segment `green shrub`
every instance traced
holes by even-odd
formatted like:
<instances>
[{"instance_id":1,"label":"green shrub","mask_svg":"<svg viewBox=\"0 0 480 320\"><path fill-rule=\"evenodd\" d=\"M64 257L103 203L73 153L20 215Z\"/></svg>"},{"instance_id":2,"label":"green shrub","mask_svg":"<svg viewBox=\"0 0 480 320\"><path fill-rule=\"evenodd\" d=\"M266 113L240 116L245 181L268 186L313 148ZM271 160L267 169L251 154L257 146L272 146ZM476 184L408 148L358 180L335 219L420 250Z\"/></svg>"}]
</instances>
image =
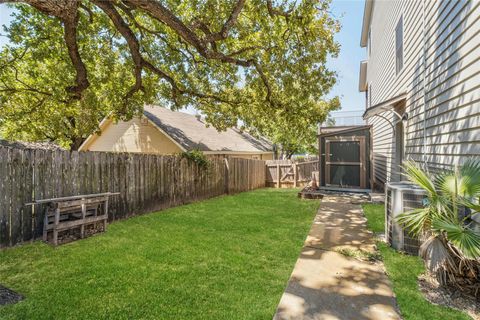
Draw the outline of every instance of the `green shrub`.
<instances>
[{"instance_id":1,"label":"green shrub","mask_svg":"<svg viewBox=\"0 0 480 320\"><path fill-rule=\"evenodd\" d=\"M480 161L476 159L471 159L452 170L446 170L436 173L432 173L423 165L410 161L404 162L403 167L406 177L412 182L424 189L427 195L423 208L415 209L404 213L397 217L397 221L409 229L410 233L421 238L425 238L420 247L419 254L424 260L428 269L442 285L449 283L459 285L464 289L468 286L475 293L480 277L480 232L473 217L480 215L480 206L478 202L480 195Z\"/></svg>"},{"instance_id":2,"label":"green shrub","mask_svg":"<svg viewBox=\"0 0 480 320\"><path fill-rule=\"evenodd\" d=\"M191 151L187 151L180 153L180 158L185 159L196 164L197 166L201 168L208 169L210 165L210 161L208 159L203 153L202 151L198 150L193 150Z\"/></svg>"}]
</instances>

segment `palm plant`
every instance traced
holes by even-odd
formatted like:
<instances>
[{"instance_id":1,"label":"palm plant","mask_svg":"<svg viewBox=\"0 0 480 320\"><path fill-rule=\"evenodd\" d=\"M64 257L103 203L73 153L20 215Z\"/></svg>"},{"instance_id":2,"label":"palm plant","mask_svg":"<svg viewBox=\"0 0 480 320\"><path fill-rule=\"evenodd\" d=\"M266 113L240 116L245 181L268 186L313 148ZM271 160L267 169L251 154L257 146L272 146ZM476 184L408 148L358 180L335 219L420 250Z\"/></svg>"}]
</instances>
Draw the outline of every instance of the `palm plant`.
<instances>
[{"instance_id":1,"label":"palm plant","mask_svg":"<svg viewBox=\"0 0 480 320\"><path fill-rule=\"evenodd\" d=\"M409 180L425 190L427 194L423 208L413 210L402 214L396 219L407 228L411 234L420 238L422 242L419 252L426 264L427 269L436 277L440 284L453 283L463 288L472 286L478 292L480 269L480 232L474 220L476 215L480 217L480 160L470 160L451 171L443 171L442 173L432 174L420 165L412 161L405 162L403 166L405 172L404 174Z\"/></svg>"}]
</instances>

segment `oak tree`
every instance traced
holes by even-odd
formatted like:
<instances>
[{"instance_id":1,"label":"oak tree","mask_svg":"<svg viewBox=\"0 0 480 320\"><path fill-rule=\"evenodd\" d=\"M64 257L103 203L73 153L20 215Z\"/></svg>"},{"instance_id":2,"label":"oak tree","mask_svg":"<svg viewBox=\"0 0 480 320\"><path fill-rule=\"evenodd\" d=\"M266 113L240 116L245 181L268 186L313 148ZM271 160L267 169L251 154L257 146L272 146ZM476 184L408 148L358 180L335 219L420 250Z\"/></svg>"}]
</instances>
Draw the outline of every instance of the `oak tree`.
<instances>
[{"instance_id":1,"label":"oak tree","mask_svg":"<svg viewBox=\"0 0 480 320\"><path fill-rule=\"evenodd\" d=\"M327 58L338 55L339 45L333 38L340 25L329 13L329 1L311 0L277 2L272 0L112 0L0 0L15 7L12 23L3 31L9 38L9 44L0 51L0 133L7 137L30 140L53 140L76 149L90 133L98 128L99 121L107 114L124 121L140 113L144 104L156 104L175 109L191 106L199 110L206 116L206 121L220 130L237 124L239 119L245 127L275 139L286 131L295 139L302 136L300 132L324 120L329 111L338 108L338 99L325 99L326 95L335 83L337 74L326 67Z\"/></svg>"}]
</instances>

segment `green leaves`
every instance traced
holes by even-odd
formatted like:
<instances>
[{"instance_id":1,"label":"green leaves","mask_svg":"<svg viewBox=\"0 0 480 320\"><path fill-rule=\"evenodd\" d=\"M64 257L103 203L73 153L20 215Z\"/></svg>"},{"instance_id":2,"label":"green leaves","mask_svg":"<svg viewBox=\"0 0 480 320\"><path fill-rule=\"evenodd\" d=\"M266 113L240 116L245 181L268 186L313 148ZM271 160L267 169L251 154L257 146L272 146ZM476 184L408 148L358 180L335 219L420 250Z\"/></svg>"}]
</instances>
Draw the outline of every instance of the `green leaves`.
<instances>
[{"instance_id":1,"label":"green leaves","mask_svg":"<svg viewBox=\"0 0 480 320\"><path fill-rule=\"evenodd\" d=\"M86 16L81 16L79 43L81 54L88 70L90 86L86 91L82 100L70 100L65 88L74 83L75 73L71 64L63 39L63 27L57 19L47 16L28 6L22 5L16 7L13 20L6 32L12 42L0 52L0 108L0 134L8 139L30 140L53 140L65 147L74 145L78 146L87 136L98 128L98 124L104 116L111 113L122 119L127 119L138 113L144 104L152 101L153 85L148 75L145 86L149 88L142 96L137 96L131 99L127 110L122 110L123 97L130 87L132 79L131 62L122 58L121 52L113 44L114 35L109 34L110 30L103 20L97 16L91 24Z\"/></svg>"},{"instance_id":2,"label":"green leaves","mask_svg":"<svg viewBox=\"0 0 480 320\"><path fill-rule=\"evenodd\" d=\"M412 235L419 236L426 230L430 227L433 219L434 211L430 210L430 208L423 208L419 209L415 209L401 214L397 217L397 221L408 229Z\"/></svg>"},{"instance_id":3,"label":"green leaves","mask_svg":"<svg viewBox=\"0 0 480 320\"><path fill-rule=\"evenodd\" d=\"M434 219L432 227L437 232L445 232L448 240L454 245L468 258L472 259L476 259L480 257L480 234L475 232L466 225L457 224L442 220L443 219Z\"/></svg>"},{"instance_id":4,"label":"green leaves","mask_svg":"<svg viewBox=\"0 0 480 320\"><path fill-rule=\"evenodd\" d=\"M428 233L439 236L446 235L446 239L462 253L466 258L473 259L480 258L480 234L467 224L470 215L464 216L460 212L465 208L473 212L480 212L480 204L472 199L478 199L480 195L480 160L468 160L461 166L452 171L444 171L432 176L428 171L424 170L417 164L411 161L404 163L403 168L408 179L416 184L426 191L428 196L428 205L424 208L416 209L402 214L397 218L399 222L409 229L416 236Z\"/></svg>"},{"instance_id":5,"label":"green leaves","mask_svg":"<svg viewBox=\"0 0 480 320\"><path fill-rule=\"evenodd\" d=\"M163 5L198 38L205 48L201 50L187 41L184 35L167 23L161 21L143 7L132 5L128 8L120 1L111 3L137 39L140 56L167 75L162 76L148 68L141 69L142 89L127 98L128 93L136 82L134 61L127 41L114 26L112 20L92 1L84 0L78 11L77 41L81 57L86 67L90 85L79 101L71 101L65 89L75 84L75 70L69 57L64 40L62 22L27 5L17 5L14 20L5 32L13 44L0 51L0 65L5 66L0 73L0 130L4 136L14 139L39 140L50 139L73 147L98 128L99 121L108 114L125 121L138 114L145 104L156 104L176 109L193 106L205 115L206 121L221 131L240 122L247 128L268 136L273 142L294 145L308 145L314 140L313 127L324 120L329 112L339 107L338 97L330 100L323 98L336 82L336 74L326 68L327 58L338 55L339 45L333 40L340 24L329 14L329 1L298 1L281 5L273 1L275 12L286 12L288 16L270 13L264 0L247 1L225 38L209 43L205 40L211 33L220 32L237 2L215 0L163 1ZM228 62L241 60L249 62L245 65ZM228 61L214 57L225 56Z\"/></svg>"},{"instance_id":6,"label":"green leaves","mask_svg":"<svg viewBox=\"0 0 480 320\"><path fill-rule=\"evenodd\" d=\"M465 197L474 197L480 195L480 161L473 159L468 159L464 165L463 164L459 170L459 173L462 178L462 182L464 194Z\"/></svg>"},{"instance_id":7,"label":"green leaves","mask_svg":"<svg viewBox=\"0 0 480 320\"><path fill-rule=\"evenodd\" d=\"M405 175L408 179L410 181L416 184L427 192L430 198L434 198L437 197L437 192L435 188L434 182L431 180L426 171L422 170L422 168L413 161L405 161L402 166L405 171Z\"/></svg>"},{"instance_id":8,"label":"green leaves","mask_svg":"<svg viewBox=\"0 0 480 320\"><path fill-rule=\"evenodd\" d=\"M207 169L210 167L211 163L205 155L199 150L193 150L191 151L186 151L179 154L180 158L185 159L186 159L190 162L195 163L198 167L203 169Z\"/></svg>"}]
</instances>

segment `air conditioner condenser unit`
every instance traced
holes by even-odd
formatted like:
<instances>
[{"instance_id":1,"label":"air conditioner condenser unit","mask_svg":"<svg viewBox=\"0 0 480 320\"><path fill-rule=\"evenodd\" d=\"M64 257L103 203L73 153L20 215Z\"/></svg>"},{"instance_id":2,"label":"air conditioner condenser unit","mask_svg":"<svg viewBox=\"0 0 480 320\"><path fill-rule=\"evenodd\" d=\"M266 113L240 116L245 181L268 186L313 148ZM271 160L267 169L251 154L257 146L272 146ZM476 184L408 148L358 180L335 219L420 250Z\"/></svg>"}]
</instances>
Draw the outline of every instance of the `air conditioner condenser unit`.
<instances>
[{"instance_id":1,"label":"air conditioner condenser unit","mask_svg":"<svg viewBox=\"0 0 480 320\"><path fill-rule=\"evenodd\" d=\"M386 184L385 193L385 234L386 240L393 248L412 254L417 255L420 244L419 240L411 235L408 231L395 220L397 216L405 212L418 208L422 208L427 194L423 189L409 182L403 181L401 182L392 182Z\"/></svg>"}]
</instances>

